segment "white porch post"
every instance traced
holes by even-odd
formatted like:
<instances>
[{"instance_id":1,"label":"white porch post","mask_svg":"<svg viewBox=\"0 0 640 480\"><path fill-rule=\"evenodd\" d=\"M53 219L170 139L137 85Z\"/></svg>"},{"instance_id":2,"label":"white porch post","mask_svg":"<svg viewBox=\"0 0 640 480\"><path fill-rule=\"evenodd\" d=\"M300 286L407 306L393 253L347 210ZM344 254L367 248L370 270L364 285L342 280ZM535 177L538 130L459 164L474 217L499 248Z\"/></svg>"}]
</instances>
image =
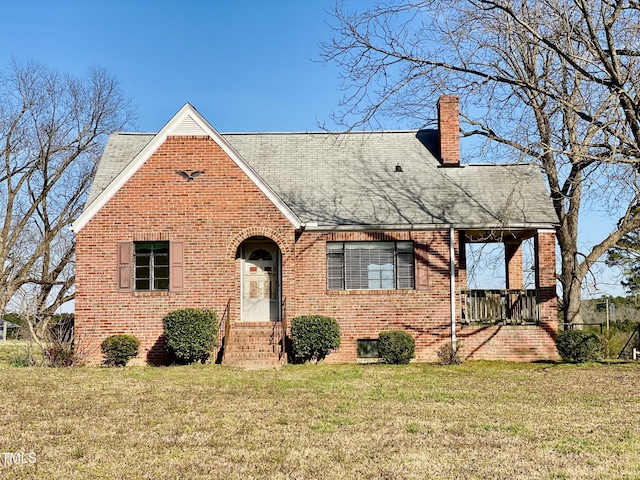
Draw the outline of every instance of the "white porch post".
<instances>
[{"instance_id":1,"label":"white porch post","mask_svg":"<svg viewBox=\"0 0 640 480\"><path fill-rule=\"evenodd\" d=\"M454 236L455 232L453 227L450 227L449 237L450 257L450 299L451 331L451 342L454 351L457 351L456 326L456 297L455 274L455 249Z\"/></svg>"}]
</instances>

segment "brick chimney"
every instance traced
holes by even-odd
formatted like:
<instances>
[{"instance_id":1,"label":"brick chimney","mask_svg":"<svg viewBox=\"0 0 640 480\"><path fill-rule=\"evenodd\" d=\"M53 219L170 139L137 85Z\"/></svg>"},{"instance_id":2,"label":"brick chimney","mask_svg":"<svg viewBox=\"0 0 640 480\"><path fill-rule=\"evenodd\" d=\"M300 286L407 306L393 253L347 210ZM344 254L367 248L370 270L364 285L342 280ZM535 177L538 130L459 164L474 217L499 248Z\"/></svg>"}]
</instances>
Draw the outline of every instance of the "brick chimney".
<instances>
[{"instance_id":1,"label":"brick chimney","mask_svg":"<svg viewBox=\"0 0 640 480\"><path fill-rule=\"evenodd\" d=\"M439 139L440 159L442 166L460 166L459 115L458 104L459 102L458 97L453 95L442 95L438 101L438 125Z\"/></svg>"}]
</instances>

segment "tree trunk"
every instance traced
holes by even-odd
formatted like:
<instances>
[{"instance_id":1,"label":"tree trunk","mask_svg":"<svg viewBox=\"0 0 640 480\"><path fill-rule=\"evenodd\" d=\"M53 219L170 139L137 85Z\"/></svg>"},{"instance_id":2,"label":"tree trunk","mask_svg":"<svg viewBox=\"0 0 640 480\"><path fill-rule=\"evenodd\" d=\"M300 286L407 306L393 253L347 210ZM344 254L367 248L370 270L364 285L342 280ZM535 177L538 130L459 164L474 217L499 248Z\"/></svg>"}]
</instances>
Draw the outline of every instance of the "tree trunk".
<instances>
[{"instance_id":1,"label":"tree trunk","mask_svg":"<svg viewBox=\"0 0 640 480\"><path fill-rule=\"evenodd\" d=\"M562 273L560 276L560 282L562 286L562 295L563 301L562 310L564 323L583 323L581 309L581 289L584 276L576 255L566 251L562 256Z\"/></svg>"}]
</instances>

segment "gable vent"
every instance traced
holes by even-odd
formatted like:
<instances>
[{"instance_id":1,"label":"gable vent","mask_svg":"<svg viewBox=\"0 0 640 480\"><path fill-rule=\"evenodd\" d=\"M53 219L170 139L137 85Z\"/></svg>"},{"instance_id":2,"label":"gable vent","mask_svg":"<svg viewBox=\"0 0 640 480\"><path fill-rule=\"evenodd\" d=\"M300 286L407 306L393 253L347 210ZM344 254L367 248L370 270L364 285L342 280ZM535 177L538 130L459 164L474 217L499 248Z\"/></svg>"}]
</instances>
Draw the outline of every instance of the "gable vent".
<instances>
[{"instance_id":1,"label":"gable vent","mask_svg":"<svg viewBox=\"0 0 640 480\"><path fill-rule=\"evenodd\" d=\"M197 136L208 135L195 121L189 114L184 119L176 128L172 134L178 136Z\"/></svg>"}]
</instances>

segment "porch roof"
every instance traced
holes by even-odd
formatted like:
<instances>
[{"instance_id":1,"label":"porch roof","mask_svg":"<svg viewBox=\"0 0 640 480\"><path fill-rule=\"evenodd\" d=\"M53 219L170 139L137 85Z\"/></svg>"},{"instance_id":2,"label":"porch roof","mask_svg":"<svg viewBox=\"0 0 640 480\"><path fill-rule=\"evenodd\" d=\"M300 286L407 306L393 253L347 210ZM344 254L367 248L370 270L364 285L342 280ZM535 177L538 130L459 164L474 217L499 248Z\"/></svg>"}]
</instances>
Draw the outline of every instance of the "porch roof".
<instances>
[{"instance_id":1,"label":"porch roof","mask_svg":"<svg viewBox=\"0 0 640 480\"><path fill-rule=\"evenodd\" d=\"M539 168L529 164L491 164L442 167L434 154L437 150L437 135L433 130L412 131L353 132L341 133L230 133L221 135L309 228L343 228L350 229L376 227L393 229L453 227L471 229L493 229L551 228L558 222ZM94 200L153 138L155 134L117 133L109 137L87 204Z\"/></svg>"}]
</instances>

